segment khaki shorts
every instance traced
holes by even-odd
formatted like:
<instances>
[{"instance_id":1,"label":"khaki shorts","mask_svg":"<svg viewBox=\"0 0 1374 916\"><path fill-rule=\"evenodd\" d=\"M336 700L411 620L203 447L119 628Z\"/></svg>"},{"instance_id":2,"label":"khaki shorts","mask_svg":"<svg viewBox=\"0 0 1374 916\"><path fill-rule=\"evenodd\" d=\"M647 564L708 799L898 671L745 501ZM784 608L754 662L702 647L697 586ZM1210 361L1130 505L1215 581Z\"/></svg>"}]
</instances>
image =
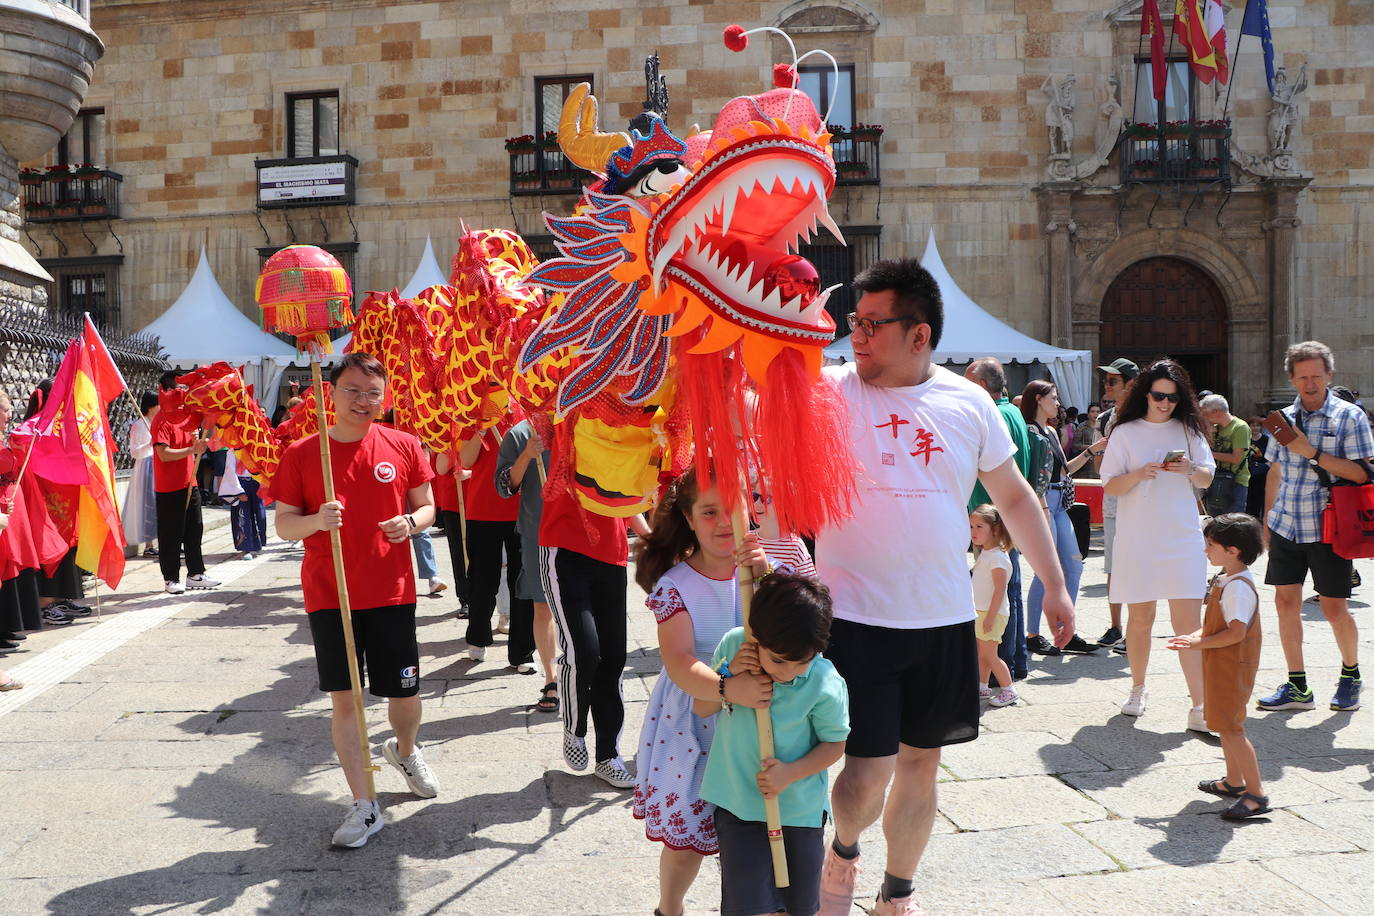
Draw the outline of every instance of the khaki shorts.
<instances>
[{"instance_id":1,"label":"khaki shorts","mask_svg":"<svg viewBox=\"0 0 1374 916\"><path fill-rule=\"evenodd\" d=\"M1009 621L1009 615L1005 614L995 615L991 632L984 631L985 621L988 611L976 610L975 635L978 640L1000 643Z\"/></svg>"}]
</instances>

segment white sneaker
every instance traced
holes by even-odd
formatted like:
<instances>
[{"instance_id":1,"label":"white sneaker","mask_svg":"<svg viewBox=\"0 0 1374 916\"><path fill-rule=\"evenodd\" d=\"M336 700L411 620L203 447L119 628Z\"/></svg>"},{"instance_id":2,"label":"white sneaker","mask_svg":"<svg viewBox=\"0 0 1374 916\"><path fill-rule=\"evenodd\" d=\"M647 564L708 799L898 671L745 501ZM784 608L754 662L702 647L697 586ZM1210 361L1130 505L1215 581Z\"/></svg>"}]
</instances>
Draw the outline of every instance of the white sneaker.
<instances>
[{"instance_id":1,"label":"white sneaker","mask_svg":"<svg viewBox=\"0 0 1374 916\"><path fill-rule=\"evenodd\" d=\"M1000 689L992 696L989 699L990 706L999 708L1015 704L1020 697L1014 687L1009 686Z\"/></svg>"},{"instance_id":2,"label":"white sneaker","mask_svg":"<svg viewBox=\"0 0 1374 916\"><path fill-rule=\"evenodd\" d=\"M423 758L420 745L416 744L412 754L404 758L400 757L398 750L398 739L394 737L387 740L383 746L383 753L386 760L403 774L412 793L423 798L433 798L439 793L438 780Z\"/></svg>"},{"instance_id":3,"label":"white sneaker","mask_svg":"<svg viewBox=\"0 0 1374 916\"><path fill-rule=\"evenodd\" d=\"M510 630L510 615L506 614L499 614L495 631L504 634L509 634Z\"/></svg>"},{"instance_id":4,"label":"white sneaker","mask_svg":"<svg viewBox=\"0 0 1374 916\"><path fill-rule=\"evenodd\" d=\"M1121 707L1122 714L1135 717L1141 716L1145 713L1148 690L1146 686L1132 687L1128 700Z\"/></svg>"},{"instance_id":5,"label":"white sneaker","mask_svg":"<svg viewBox=\"0 0 1374 916\"><path fill-rule=\"evenodd\" d=\"M364 846L369 838L381 830L385 823L380 806L376 801L355 800L350 808L349 812L343 823L335 832L332 838L332 845L341 847L356 848Z\"/></svg>"},{"instance_id":6,"label":"white sneaker","mask_svg":"<svg viewBox=\"0 0 1374 916\"><path fill-rule=\"evenodd\" d=\"M629 772L622 758L617 757L609 760L597 762L594 771L595 775L613 787L620 789L632 788L635 783L635 776Z\"/></svg>"},{"instance_id":7,"label":"white sneaker","mask_svg":"<svg viewBox=\"0 0 1374 916\"><path fill-rule=\"evenodd\" d=\"M486 653L486 648L482 647L470 646L468 650L468 655L471 660L476 661L480 661L484 660Z\"/></svg>"},{"instance_id":8,"label":"white sneaker","mask_svg":"<svg viewBox=\"0 0 1374 916\"><path fill-rule=\"evenodd\" d=\"M429 580L429 594L432 596L437 595L447 590L448 584L441 578L436 577Z\"/></svg>"},{"instance_id":9,"label":"white sneaker","mask_svg":"<svg viewBox=\"0 0 1374 916\"><path fill-rule=\"evenodd\" d=\"M255 559L255 555L251 552L245 552L241 555L241 559L250 561Z\"/></svg>"},{"instance_id":10,"label":"white sneaker","mask_svg":"<svg viewBox=\"0 0 1374 916\"><path fill-rule=\"evenodd\" d=\"M1199 706L1190 708L1187 719L1187 730L1209 735L1216 734L1208 728L1205 718L1203 708Z\"/></svg>"},{"instance_id":11,"label":"white sneaker","mask_svg":"<svg viewBox=\"0 0 1374 916\"><path fill-rule=\"evenodd\" d=\"M200 575L188 576L187 583L187 587L193 590L206 590L219 587L222 583L212 579L201 573Z\"/></svg>"},{"instance_id":12,"label":"white sneaker","mask_svg":"<svg viewBox=\"0 0 1374 916\"><path fill-rule=\"evenodd\" d=\"M165 581L165 592L174 595L179 595L184 593L186 589L179 581Z\"/></svg>"},{"instance_id":13,"label":"white sneaker","mask_svg":"<svg viewBox=\"0 0 1374 916\"><path fill-rule=\"evenodd\" d=\"M994 692L986 684L980 684L978 690L980 699L985 700L990 699Z\"/></svg>"}]
</instances>

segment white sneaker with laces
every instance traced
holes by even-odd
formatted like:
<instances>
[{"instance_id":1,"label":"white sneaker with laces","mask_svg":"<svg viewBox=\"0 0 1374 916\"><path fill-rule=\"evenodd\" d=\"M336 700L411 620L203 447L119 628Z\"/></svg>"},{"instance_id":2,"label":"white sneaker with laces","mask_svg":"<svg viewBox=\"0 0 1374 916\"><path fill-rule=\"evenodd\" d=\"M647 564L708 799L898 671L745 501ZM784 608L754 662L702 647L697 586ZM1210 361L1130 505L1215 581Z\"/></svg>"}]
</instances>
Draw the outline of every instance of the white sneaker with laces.
<instances>
[{"instance_id":1,"label":"white sneaker with laces","mask_svg":"<svg viewBox=\"0 0 1374 916\"><path fill-rule=\"evenodd\" d=\"M993 695L993 691L986 685L979 685L978 691L980 699L985 700L989 699Z\"/></svg>"},{"instance_id":2,"label":"white sneaker with laces","mask_svg":"<svg viewBox=\"0 0 1374 916\"><path fill-rule=\"evenodd\" d=\"M616 757L609 760L597 762L594 771L595 775L613 787L620 789L634 788L635 776L629 772L622 758Z\"/></svg>"},{"instance_id":3,"label":"white sneaker with laces","mask_svg":"<svg viewBox=\"0 0 1374 916\"><path fill-rule=\"evenodd\" d=\"M222 583L218 581L211 579L203 573L199 575L188 576L187 583L187 587L193 590L204 590L213 589L219 587Z\"/></svg>"},{"instance_id":4,"label":"white sneaker with laces","mask_svg":"<svg viewBox=\"0 0 1374 916\"><path fill-rule=\"evenodd\" d=\"M1000 689L988 700L990 706L999 708L1015 704L1019 698L1017 691L1012 687L1008 686Z\"/></svg>"},{"instance_id":5,"label":"white sneaker with laces","mask_svg":"<svg viewBox=\"0 0 1374 916\"><path fill-rule=\"evenodd\" d=\"M487 648L483 647L470 646L468 650L468 655L471 660L476 661L480 661L484 660Z\"/></svg>"},{"instance_id":6,"label":"white sneaker with laces","mask_svg":"<svg viewBox=\"0 0 1374 916\"><path fill-rule=\"evenodd\" d=\"M1190 708L1187 719L1187 730L1209 735L1214 735L1214 732L1208 728L1205 718L1203 708L1199 706Z\"/></svg>"},{"instance_id":7,"label":"white sneaker with laces","mask_svg":"<svg viewBox=\"0 0 1374 916\"><path fill-rule=\"evenodd\" d=\"M499 614L497 624L495 631L504 634L509 634L510 616L507 614Z\"/></svg>"},{"instance_id":8,"label":"white sneaker with laces","mask_svg":"<svg viewBox=\"0 0 1374 916\"><path fill-rule=\"evenodd\" d=\"M441 578L436 577L429 580L429 595L438 595L448 589L448 584Z\"/></svg>"},{"instance_id":9,"label":"white sneaker with laces","mask_svg":"<svg viewBox=\"0 0 1374 916\"><path fill-rule=\"evenodd\" d=\"M1148 690L1146 686L1142 685L1131 689L1128 699L1121 707L1122 714L1135 717L1141 716L1145 713Z\"/></svg>"},{"instance_id":10,"label":"white sneaker with laces","mask_svg":"<svg viewBox=\"0 0 1374 916\"><path fill-rule=\"evenodd\" d=\"M416 744L412 755L403 758L398 753L398 738L392 737L383 744L383 753L386 760L403 774L412 793L423 798L434 798L440 790L438 780L423 758L420 745Z\"/></svg>"},{"instance_id":11,"label":"white sneaker with laces","mask_svg":"<svg viewBox=\"0 0 1374 916\"><path fill-rule=\"evenodd\" d=\"M169 594L176 595L182 594L186 591L185 587L178 581L165 581L165 592Z\"/></svg>"},{"instance_id":12,"label":"white sneaker with laces","mask_svg":"<svg viewBox=\"0 0 1374 916\"><path fill-rule=\"evenodd\" d=\"M335 832L332 838L332 844L339 847L356 848L364 846L369 838L381 830L385 823L378 802L366 800L354 800L343 823Z\"/></svg>"}]
</instances>

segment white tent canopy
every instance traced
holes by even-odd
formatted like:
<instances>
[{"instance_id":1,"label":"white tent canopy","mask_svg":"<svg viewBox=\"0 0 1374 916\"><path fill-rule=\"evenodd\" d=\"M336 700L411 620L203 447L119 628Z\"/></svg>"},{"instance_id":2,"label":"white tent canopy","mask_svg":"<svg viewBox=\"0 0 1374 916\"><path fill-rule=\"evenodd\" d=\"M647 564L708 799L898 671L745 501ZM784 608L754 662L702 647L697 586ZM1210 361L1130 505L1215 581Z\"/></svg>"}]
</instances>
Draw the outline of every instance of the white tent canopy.
<instances>
[{"instance_id":1,"label":"white tent canopy","mask_svg":"<svg viewBox=\"0 0 1374 916\"><path fill-rule=\"evenodd\" d=\"M292 346L261 330L255 322L242 313L224 293L209 264L206 249L202 246L198 265L192 277L176 301L159 317L140 332L157 336L169 362L177 369L189 369L222 361L245 368L245 381L253 385L260 400L265 399L268 393L262 383L275 375L278 366L288 363L296 356Z\"/></svg>"},{"instance_id":2,"label":"white tent canopy","mask_svg":"<svg viewBox=\"0 0 1374 916\"><path fill-rule=\"evenodd\" d=\"M1091 402L1093 361L1090 351L1065 349L1045 344L1016 330L982 309L958 286L944 265L931 229L926 248L920 262L936 281L941 291L945 320L940 342L935 355L935 362L962 364L982 357L993 356L1004 362L1041 363L1047 368L1061 392L1063 403L1083 408ZM853 360L852 343L847 336L826 347L826 356L834 359Z\"/></svg>"}]
</instances>

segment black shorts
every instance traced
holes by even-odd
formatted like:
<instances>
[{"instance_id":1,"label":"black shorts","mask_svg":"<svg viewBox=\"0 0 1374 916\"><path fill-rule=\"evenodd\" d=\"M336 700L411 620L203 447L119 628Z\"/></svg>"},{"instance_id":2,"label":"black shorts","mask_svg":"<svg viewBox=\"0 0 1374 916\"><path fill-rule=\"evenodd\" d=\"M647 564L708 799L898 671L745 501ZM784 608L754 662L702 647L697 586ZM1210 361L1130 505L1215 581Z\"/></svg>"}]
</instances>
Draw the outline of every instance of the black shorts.
<instances>
[{"instance_id":1,"label":"black shorts","mask_svg":"<svg viewBox=\"0 0 1374 916\"><path fill-rule=\"evenodd\" d=\"M1303 585L1310 569L1314 587L1319 595L1330 598L1345 599L1350 597L1353 562L1335 554L1330 544L1321 542L1301 543L1292 541L1271 530L1269 552L1265 581L1269 585Z\"/></svg>"},{"instance_id":2,"label":"black shorts","mask_svg":"<svg viewBox=\"0 0 1374 916\"><path fill-rule=\"evenodd\" d=\"M783 840L790 881L789 888L779 889L775 884L766 823L742 820L723 808L716 807L715 823L719 844L721 879L721 916L756 916L760 914L785 912L791 916L812 916L819 910L819 886L824 853L824 825L815 828L783 826Z\"/></svg>"},{"instance_id":3,"label":"black shorts","mask_svg":"<svg viewBox=\"0 0 1374 916\"><path fill-rule=\"evenodd\" d=\"M869 758L895 756L900 745L928 749L975 740L978 734L979 712L978 682L979 674L974 621L926 629L899 629L873 626L837 619L832 622L830 644L825 654L844 678L848 688L851 731L846 744L846 755Z\"/></svg>"},{"instance_id":4,"label":"black shorts","mask_svg":"<svg viewBox=\"0 0 1374 916\"><path fill-rule=\"evenodd\" d=\"M419 690L419 658L415 619L416 604L401 605L357 610L351 612L360 679L366 666L365 680L373 697L408 697L417 695ZM327 692L346 691L351 689L341 614L338 609L322 609L308 614L317 663L320 689Z\"/></svg>"}]
</instances>

